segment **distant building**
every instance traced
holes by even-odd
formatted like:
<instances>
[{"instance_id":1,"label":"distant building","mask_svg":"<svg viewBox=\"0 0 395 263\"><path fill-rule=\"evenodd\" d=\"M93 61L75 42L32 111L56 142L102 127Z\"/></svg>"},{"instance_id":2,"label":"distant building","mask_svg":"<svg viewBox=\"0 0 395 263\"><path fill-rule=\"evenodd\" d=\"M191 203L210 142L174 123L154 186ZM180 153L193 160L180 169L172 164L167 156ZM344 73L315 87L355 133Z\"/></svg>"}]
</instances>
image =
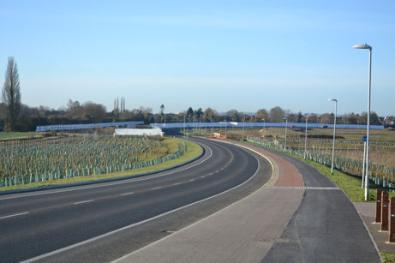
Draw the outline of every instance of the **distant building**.
<instances>
[{"instance_id":1,"label":"distant building","mask_svg":"<svg viewBox=\"0 0 395 263\"><path fill-rule=\"evenodd\" d=\"M50 132L71 131L88 130L104 128L121 128L119 127L128 128L132 128L145 123L142 121L127 121L125 122L115 122L99 123L77 124L65 124L53 125L37 126L36 128L36 132Z\"/></svg>"},{"instance_id":2,"label":"distant building","mask_svg":"<svg viewBox=\"0 0 395 263\"><path fill-rule=\"evenodd\" d=\"M163 133L162 129L158 128L140 129L134 128L136 129L123 128L119 128L121 129L115 129L114 136L142 136L155 137L160 136L158 137L163 137L164 133Z\"/></svg>"}]
</instances>

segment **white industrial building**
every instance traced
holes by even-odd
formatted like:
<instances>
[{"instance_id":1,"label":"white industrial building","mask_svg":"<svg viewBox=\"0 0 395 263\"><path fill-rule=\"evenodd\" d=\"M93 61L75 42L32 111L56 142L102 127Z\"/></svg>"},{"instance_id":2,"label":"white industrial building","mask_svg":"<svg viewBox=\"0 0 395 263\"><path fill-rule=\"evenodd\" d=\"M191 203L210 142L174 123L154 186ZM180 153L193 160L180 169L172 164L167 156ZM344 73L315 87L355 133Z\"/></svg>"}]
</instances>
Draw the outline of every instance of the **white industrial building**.
<instances>
[{"instance_id":1,"label":"white industrial building","mask_svg":"<svg viewBox=\"0 0 395 263\"><path fill-rule=\"evenodd\" d=\"M118 128L120 129L115 129L114 136L144 136L153 137L158 136L163 137L164 134L160 128L151 128L147 129L143 128L139 129L135 128Z\"/></svg>"}]
</instances>

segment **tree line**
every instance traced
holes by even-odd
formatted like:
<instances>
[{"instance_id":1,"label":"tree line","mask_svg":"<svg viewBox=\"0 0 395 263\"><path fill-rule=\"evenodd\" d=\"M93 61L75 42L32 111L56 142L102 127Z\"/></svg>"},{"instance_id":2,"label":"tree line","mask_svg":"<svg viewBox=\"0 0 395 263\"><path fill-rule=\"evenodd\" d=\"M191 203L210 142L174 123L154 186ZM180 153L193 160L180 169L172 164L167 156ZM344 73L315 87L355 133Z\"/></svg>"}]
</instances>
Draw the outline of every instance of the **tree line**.
<instances>
[{"instance_id":1,"label":"tree line","mask_svg":"<svg viewBox=\"0 0 395 263\"><path fill-rule=\"evenodd\" d=\"M83 123L121 121L143 121L147 124L151 123L182 122L216 122L227 121L240 122L244 121L249 122L283 122L285 117L290 122L304 122L308 117L308 121L314 123L332 123L334 120L334 113L314 114L305 114L301 112L295 113L277 106L267 110L263 108L255 112L241 112L235 109L232 109L226 112L221 112L209 107L205 109L200 108L194 109L190 107L179 113L166 113L164 104L159 105L159 113L153 113L152 108L142 107L136 109L128 110L123 106L122 110L115 106L113 110L108 111L104 105L92 102L81 103L78 101L69 100L66 107L55 109L43 106L37 107L30 107L21 102L21 95L19 78L17 66L14 57L9 57L2 93L2 101L0 104L0 130L13 131L32 131L39 125ZM366 124L367 113L349 113L337 117L337 122L347 124ZM395 117L390 117L385 119L380 117L373 111L371 114L371 124L378 125L394 125L395 121Z\"/></svg>"}]
</instances>

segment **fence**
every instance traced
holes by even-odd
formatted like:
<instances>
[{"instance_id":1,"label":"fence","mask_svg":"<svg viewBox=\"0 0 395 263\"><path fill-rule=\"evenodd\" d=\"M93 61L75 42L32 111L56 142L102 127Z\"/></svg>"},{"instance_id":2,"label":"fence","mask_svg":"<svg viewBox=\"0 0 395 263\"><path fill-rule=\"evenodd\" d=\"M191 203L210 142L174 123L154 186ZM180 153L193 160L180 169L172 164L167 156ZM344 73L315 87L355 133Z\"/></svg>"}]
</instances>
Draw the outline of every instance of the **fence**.
<instances>
[{"instance_id":1,"label":"fence","mask_svg":"<svg viewBox=\"0 0 395 263\"><path fill-rule=\"evenodd\" d=\"M369 162L369 168L370 172L369 176L371 181L373 181L376 185L381 186L385 188L394 188L395 176L395 168ZM361 160L357 160L341 157L335 156L334 161L334 168L340 171L344 172L353 176L361 178L362 168L363 164ZM284 146L280 144L276 144L258 137L248 137L247 141L264 147L265 148L279 152L291 154L303 158L304 156L304 150L287 148L288 149L284 149ZM316 152L306 151L306 159L322 164L326 166L331 166L331 155L323 153Z\"/></svg>"},{"instance_id":2,"label":"fence","mask_svg":"<svg viewBox=\"0 0 395 263\"><path fill-rule=\"evenodd\" d=\"M131 158L127 159L123 158L125 151L128 155L133 154L133 148L124 148L116 159L107 158L105 161L96 156L92 160L94 162L87 161L86 158L80 158L76 160L65 157L57 162L50 161L46 156L25 147L18 149L18 153L12 153L13 149L6 153L2 151L2 156L3 162L0 166L0 187L4 187L43 182L51 180L66 179L81 176L99 176L104 174L148 167L160 164L170 160L176 159L183 155L188 150L186 142L178 143L178 149L173 153L168 154L155 159L140 161L136 158ZM80 151L86 151L88 155L92 155L97 154L95 147L84 145ZM67 152L70 156L70 149L75 156L79 153L71 150L77 145L72 145L67 148L55 149L61 156L62 151ZM115 154L120 148L116 145L107 144L104 142L101 144ZM21 162L17 164L13 157L21 152L23 159L19 161L25 161L25 165L20 165ZM142 152L148 152L148 146L143 143L140 150ZM12 175L6 174L6 170L10 172L10 169L14 170ZM54 154L54 151L45 153L48 155ZM32 147L36 148L41 146L33 145ZM32 165L38 161L39 165ZM85 142L77 142L82 144ZM9 149L11 145L7 145ZM7 162L4 161L7 157ZM55 140L53 143L57 143Z\"/></svg>"}]
</instances>

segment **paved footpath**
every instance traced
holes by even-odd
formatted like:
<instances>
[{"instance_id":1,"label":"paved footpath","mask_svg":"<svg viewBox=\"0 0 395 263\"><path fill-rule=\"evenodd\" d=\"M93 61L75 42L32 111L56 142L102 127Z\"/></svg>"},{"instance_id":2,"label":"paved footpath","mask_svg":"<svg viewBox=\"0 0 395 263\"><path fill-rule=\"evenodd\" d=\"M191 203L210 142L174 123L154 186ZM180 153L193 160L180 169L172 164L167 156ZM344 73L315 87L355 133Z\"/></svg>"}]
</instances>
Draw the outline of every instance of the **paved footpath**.
<instances>
[{"instance_id":1,"label":"paved footpath","mask_svg":"<svg viewBox=\"0 0 395 263\"><path fill-rule=\"evenodd\" d=\"M247 146L262 154L272 162L275 175L270 182L245 198L185 228L119 259L115 262L149 263L154 262L294 262L380 262L379 256L369 235L353 206L346 196L325 177L312 168L301 162L288 157L282 157L257 147Z\"/></svg>"},{"instance_id":2,"label":"paved footpath","mask_svg":"<svg viewBox=\"0 0 395 263\"><path fill-rule=\"evenodd\" d=\"M366 225L369 229L380 251L387 252L395 253L395 244L391 243L388 243L389 235L389 231L381 231L381 223L375 223L376 203L372 202L367 203L365 202L357 202L353 204L364 221Z\"/></svg>"}]
</instances>

